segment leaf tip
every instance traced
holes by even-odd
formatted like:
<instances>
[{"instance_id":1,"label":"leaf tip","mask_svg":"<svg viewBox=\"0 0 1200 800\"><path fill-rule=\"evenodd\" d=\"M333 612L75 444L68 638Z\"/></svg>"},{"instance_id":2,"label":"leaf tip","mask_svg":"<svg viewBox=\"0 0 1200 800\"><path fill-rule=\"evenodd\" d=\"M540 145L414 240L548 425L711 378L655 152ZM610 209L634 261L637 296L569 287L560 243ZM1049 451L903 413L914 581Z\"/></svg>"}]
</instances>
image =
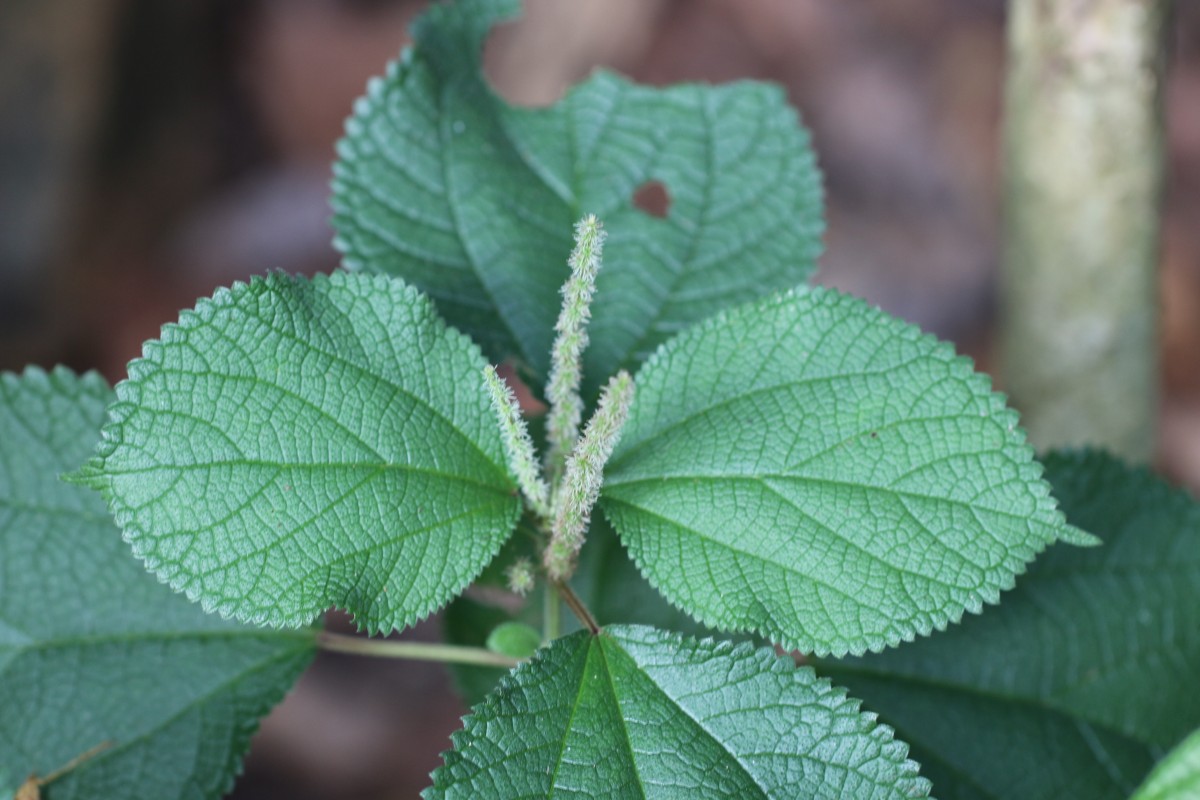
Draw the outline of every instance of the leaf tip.
<instances>
[{"instance_id":1,"label":"leaf tip","mask_svg":"<svg viewBox=\"0 0 1200 800\"><path fill-rule=\"evenodd\" d=\"M1058 533L1058 540L1079 547L1098 547L1104 544L1103 540L1099 537L1073 525L1068 524L1064 524Z\"/></svg>"},{"instance_id":2,"label":"leaf tip","mask_svg":"<svg viewBox=\"0 0 1200 800\"><path fill-rule=\"evenodd\" d=\"M59 479L68 484L98 491L108 487L108 478L104 470L102 459L94 456L77 469L60 474Z\"/></svg>"}]
</instances>

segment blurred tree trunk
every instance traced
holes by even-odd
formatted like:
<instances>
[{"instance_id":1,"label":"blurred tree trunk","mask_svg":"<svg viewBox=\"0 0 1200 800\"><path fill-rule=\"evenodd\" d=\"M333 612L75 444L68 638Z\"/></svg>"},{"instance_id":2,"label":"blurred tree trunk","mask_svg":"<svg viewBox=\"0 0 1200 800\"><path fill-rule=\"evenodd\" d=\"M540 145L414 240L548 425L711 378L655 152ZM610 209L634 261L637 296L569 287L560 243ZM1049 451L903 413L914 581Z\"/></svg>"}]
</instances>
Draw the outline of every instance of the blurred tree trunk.
<instances>
[{"instance_id":1,"label":"blurred tree trunk","mask_svg":"<svg viewBox=\"0 0 1200 800\"><path fill-rule=\"evenodd\" d=\"M1158 344L1157 273L1163 150L1161 112L1165 32L1169 0L1013 0L1010 7L1006 125L1005 248L1003 271L1002 377L1034 445L1040 447L1094 443L1136 460L1147 460L1154 451L1158 402Z\"/></svg>"}]
</instances>

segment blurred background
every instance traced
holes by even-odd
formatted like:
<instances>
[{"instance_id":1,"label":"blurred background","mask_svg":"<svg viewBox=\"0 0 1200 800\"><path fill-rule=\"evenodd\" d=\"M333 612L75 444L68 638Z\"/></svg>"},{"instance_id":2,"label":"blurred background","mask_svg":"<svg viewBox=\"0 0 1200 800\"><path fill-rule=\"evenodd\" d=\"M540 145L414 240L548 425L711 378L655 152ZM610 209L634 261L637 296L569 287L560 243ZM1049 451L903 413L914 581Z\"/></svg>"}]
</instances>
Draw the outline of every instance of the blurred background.
<instances>
[{"instance_id":1,"label":"blurred background","mask_svg":"<svg viewBox=\"0 0 1200 800\"><path fill-rule=\"evenodd\" d=\"M99 370L112 382L160 326L216 287L271 269L310 273L335 268L327 198L333 148L353 100L407 41L407 25L425 2L385 0L3 0L0 4L0 370L17 370L30 363ZM1006 3L995 0L525 0L526 16L492 34L485 56L492 83L512 103L550 104L599 65L651 84L764 78L782 83L811 131L826 180L829 226L819 281L851 291L958 344L986 370L991 366L999 240L999 155ZM417 796L463 712L441 667L322 655L294 693L266 720L233 798L407 798ZM1159 465L1176 481L1200 489L1200 3L1180 0L1171 28L1166 110L1168 157L1162 256L1163 407ZM405 636L437 638L436 619Z\"/></svg>"}]
</instances>

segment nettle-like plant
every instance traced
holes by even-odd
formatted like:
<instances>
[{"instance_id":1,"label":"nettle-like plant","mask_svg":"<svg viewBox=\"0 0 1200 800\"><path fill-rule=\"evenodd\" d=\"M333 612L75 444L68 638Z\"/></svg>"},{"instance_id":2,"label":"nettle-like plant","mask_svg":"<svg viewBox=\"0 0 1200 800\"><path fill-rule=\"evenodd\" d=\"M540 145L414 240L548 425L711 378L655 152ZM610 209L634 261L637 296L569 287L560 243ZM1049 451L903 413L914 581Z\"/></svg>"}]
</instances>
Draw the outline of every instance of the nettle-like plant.
<instances>
[{"instance_id":1,"label":"nettle-like plant","mask_svg":"<svg viewBox=\"0 0 1200 800\"><path fill-rule=\"evenodd\" d=\"M887 797L1122 798L1200 721L1200 612L1200 508L1153 476L1097 453L1051 455L1039 466L1004 399L949 346L851 297L801 284L811 275L822 229L819 179L807 138L777 89L757 84L648 89L599 73L550 109L509 108L480 76L481 40L514 0L467 0L433 8L415 25L415 44L358 104L339 149L333 203L346 270L309 280L274 273L218 292L163 329L113 392L97 376L33 370L0 381L0 793L61 798L216 798L229 789L257 720L283 696L319 648L449 661L473 706L426 797ZM330 606L345 609L371 635L401 630L445 606L446 645L321 633L312 623ZM510 363L549 410L531 425L489 360ZM649 181L667 187L670 209L661 219L638 210L631 197ZM1156 798L1197 752L1195 738L1142 791Z\"/></svg>"}]
</instances>

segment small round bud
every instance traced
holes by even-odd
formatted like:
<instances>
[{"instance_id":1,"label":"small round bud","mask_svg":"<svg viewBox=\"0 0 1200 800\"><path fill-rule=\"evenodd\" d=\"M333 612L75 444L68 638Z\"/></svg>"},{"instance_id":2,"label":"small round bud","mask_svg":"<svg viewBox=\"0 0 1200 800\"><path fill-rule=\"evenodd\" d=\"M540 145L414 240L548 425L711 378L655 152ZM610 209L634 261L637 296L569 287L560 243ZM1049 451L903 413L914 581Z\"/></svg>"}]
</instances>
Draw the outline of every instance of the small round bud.
<instances>
[{"instance_id":1,"label":"small round bud","mask_svg":"<svg viewBox=\"0 0 1200 800\"><path fill-rule=\"evenodd\" d=\"M521 596L527 595L535 585L535 575L531 561L527 558L520 558L505 570L510 591Z\"/></svg>"}]
</instances>

